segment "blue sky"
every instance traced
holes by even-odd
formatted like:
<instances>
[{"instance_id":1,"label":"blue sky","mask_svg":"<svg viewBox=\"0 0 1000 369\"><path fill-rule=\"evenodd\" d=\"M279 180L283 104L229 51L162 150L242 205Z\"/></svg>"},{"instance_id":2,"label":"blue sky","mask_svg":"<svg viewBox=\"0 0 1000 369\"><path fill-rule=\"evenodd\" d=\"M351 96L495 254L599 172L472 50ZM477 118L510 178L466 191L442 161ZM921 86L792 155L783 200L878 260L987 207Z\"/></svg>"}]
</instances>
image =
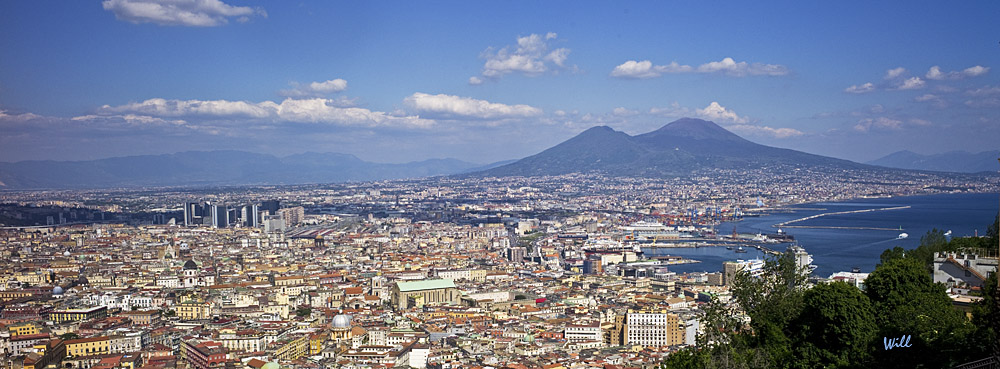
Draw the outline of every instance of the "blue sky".
<instances>
[{"instance_id":1,"label":"blue sky","mask_svg":"<svg viewBox=\"0 0 1000 369\"><path fill-rule=\"evenodd\" d=\"M235 149L283 155L308 151L351 153L370 161L398 162L446 156L481 163L529 156L595 125L606 125L633 134L647 132L685 115L711 120L755 142L865 162L904 149L926 154L956 150L979 151L1000 149L1000 21L1000 4L992 1L943 2L516 2L286 2L182 0L109 0L92 2L0 1L0 161L39 159L74 160L192 150Z\"/></svg>"}]
</instances>

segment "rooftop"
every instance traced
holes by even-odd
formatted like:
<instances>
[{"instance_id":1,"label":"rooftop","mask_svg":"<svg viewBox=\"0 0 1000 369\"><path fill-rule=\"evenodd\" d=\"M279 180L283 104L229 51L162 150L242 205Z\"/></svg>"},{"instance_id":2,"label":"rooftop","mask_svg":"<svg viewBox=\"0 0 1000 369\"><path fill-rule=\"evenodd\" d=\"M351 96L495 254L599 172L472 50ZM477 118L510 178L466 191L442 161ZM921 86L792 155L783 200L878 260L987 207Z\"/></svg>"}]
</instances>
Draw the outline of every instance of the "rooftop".
<instances>
[{"instance_id":1,"label":"rooftop","mask_svg":"<svg viewBox=\"0 0 1000 369\"><path fill-rule=\"evenodd\" d=\"M453 280L449 279L435 279L431 280L426 280L407 282L399 282L397 285L401 292L406 292L428 290L450 288L456 288Z\"/></svg>"}]
</instances>

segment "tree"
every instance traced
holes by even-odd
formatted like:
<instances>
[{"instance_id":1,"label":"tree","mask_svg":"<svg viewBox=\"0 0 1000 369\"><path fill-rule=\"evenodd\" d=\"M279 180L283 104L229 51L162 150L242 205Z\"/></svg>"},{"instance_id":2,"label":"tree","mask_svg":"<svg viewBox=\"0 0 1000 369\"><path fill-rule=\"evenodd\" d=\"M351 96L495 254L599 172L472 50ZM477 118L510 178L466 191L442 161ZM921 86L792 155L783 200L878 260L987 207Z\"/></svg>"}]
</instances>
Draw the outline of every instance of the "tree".
<instances>
[{"instance_id":1,"label":"tree","mask_svg":"<svg viewBox=\"0 0 1000 369\"><path fill-rule=\"evenodd\" d=\"M703 334L698 337L698 347L686 349L674 354L676 358L666 360L662 365L666 368L763 368L786 367L791 363L792 353L791 341L788 337L789 322L796 317L802 306L802 299L808 276L805 268L797 268L791 255L784 254L766 261L760 276L754 276L745 270L738 272L733 279L732 293L735 306L724 304L714 298L702 308L704 312L701 318ZM744 322L747 316L750 320L749 325Z\"/></svg>"},{"instance_id":2,"label":"tree","mask_svg":"<svg viewBox=\"0 0 1000 369\"><path fill-rule=\"evenodd\" d=\"M949 367L961 361L964 341L974 328L959 311L954 309L943 285L934 283L923 262L916 258L908 257L890 260L876 268L866 280L866 293L877 313L876 318L881 338L890 339L905 336L911 336L911 347L890 350L878 349L874 355L874 367L927 368Z\"/></svg>"},{"instance_id":3,"label":"tree","mask_svg":"<svg viewBox=\"0 0 1000 369\"><path fill-rule=\"evenodd\" d=\"M79 338L79 335L75 333L69 332L70 333L65 333L59 336L63 340L70 340Z\"/></svg>"},{"instance_id":4,"label":"tree","mask_svg":"<svg viewBox=\"0 0 1000 369\"><path fill-rule=\"evenodd\" d=\"M791 323L791 328L795 359L792 366L802 368L835 367L867 367L878 329L875 323L875 314L869 299L857 287L841 282L835 282L828 284L821 284L804 293L802 310Z\"/></svg>"},{"instance_id":5,"label":"tree","mask_svg":"<svg viewBox=\"0 0 1000 369\"><path fill-rule=\"evenodd\" d=\"M996 217L994 222L988 228L986 238L993 240L992 245L996 245L998 238L998 230L1000 230L1000 212Z\"/></svg>"},{"instance_id":6,"label":"tree","mask_svg":"<svg viewBox=\"0 0 1000 369\"><path fill-rule=\"evenodd\" d=\"M300 317L307 317L311 315L312 309L308 307L300 307L296 309L296 315Z\"/></svg>"},{"instance_id":7,"label":"tree","mask_svg":"<svg viewBox=\"0 0 1000 369\"><path fill-rule=\"evenodd\" d=\"M976 333L972 336L968 345L973 352L969 354L974 358L985 357L991 354L1000 356L1000 296L997 284L998 273L992 273L989 278L985 281L983 291L983 299L978 302L973 306L972 313L972 322L976 329Z\"/></svg>"},{"instance_id":8,"label":"tree","mask_svg":"<svg viewBox=\"0 0 1000 369\"><path fill-rule=\"evenodd\" d=\"M895 248L889 249L884 250L880 257L880 265L887 263L889 260L905 258L906 254L906 250L901 247L897 246Z\"/></svg>"},{"instance_id":9,"label":"tree","mask_svg":"<svg viewBox=\"0 0 1000 369\"><path fill-rule=\"evenodd\" d=\"M797 268L793 257L789 254L783 254L765 262L761 275L756 277L744 272L739 273L734 277L733 298L750 319L750 330L747 334L754 345L763 349L771 361L775 363L786 361L792 353L787 333L789 323L802 308L802 298L807 287L808 271L804 268Z\"/></svg>"}]
</instances>

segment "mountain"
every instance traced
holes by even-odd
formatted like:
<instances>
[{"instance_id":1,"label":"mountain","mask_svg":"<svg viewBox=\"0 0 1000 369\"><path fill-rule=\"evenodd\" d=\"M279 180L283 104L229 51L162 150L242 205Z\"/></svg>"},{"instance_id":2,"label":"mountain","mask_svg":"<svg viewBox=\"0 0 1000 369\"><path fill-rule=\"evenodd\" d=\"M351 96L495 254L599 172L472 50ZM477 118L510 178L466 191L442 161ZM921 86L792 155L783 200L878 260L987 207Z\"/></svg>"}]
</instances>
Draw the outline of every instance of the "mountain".
<instances>
[{"instance_id":1,"label":"mountain","mask_svg":"<svg viewBox=\"0 0 1000 369\"><path fill-rule=\"evenodd\" d=\"M984 172L995 172L999 169L997 160L1000 156L1000 150L971 153L964 151L952 151L944 153L931 155L923 155L908 151L899 151L869 162L867 164L896 168L920 170L969 173Z\"/></svg>"},{"instance_id":2,"label":"mountain","mask_svg":"<svg viewBox=\"0 0 1000 369\"><path fill-rule=\"evenodd\" d=\"M308 152L284 157L240 151L217 151L192 151L173 154L132 156L83 161L26 161L11 163L0 163L0 189L48 189L153 186L194 186L217 185L325 183L351 181L362 181L422 177L462 173L483 166L454 159L435 159L399 164L374 163L365 161L349 154Z\"/></svg>"},{"instance_id":3,"label":"mountain","mask_svg":"<svg viewBox=\"0 0 1000 369\"><path fill-rule=\"evenodd\" d=\"M698 119L684 118L668 124L654 131L632 136L605 126L593 127L568 140L537 154L506 165L472 174L476 176L529 176L558 175L579 172L599 172L607 175L652 177L683 176L701 169L749 169L769 166L806 167L824 167L845 169L869 167L859 163L757 144L742 138L712 122Z\"/></svg>"}]
</instances>

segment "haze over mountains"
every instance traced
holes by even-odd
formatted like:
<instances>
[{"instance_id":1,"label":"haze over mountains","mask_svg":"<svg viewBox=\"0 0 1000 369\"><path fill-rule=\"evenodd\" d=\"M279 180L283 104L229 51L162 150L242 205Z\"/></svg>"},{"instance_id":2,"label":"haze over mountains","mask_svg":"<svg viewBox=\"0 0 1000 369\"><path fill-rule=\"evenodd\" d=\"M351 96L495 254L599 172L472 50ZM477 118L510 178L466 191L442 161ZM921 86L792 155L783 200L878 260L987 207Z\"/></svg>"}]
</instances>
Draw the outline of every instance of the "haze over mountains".
<instances>
[{"instance_id":1,"label":"haze over mountains","mask_svg":"<svg viewBox=\"0 0 1000 369\"><path fill-rule=\"evenodd\" d=\"M1000 156L1000 150L975 153L963 151L954 151L931 155L923 155L908 151L899 151L869 162L868 164L897 168L934 171L971 173L982 172L996 172L999 168L997 160Z\"/></svg>"},{"instance_id":2,"label":"haze over mountains","mask_svg":"<svg viewBox=\"0 0 1000 369\"><path fill-rule=\"evenodd\" d=\"M776 148L753 143L711 122L697 119L683 118L650 132L633 136L605 126L593 127L568 140L537 154L518 160L482 165L454 159L435 159L401 164L369 163L349 154L327 153L305 153L283 157L239 151L184 152L175 154L134 156L85 161L28 161L0 164L0 189L102 188L107 187L283 184L323 183L410 178L446 175L460 175L466 177L559 175L577 172L609 175L657 178L689 175L703 169L814 168L834 170L857 169L891 170L874 166L787 149ZM872 163L887 166L898 165L890 162Z\"/></svg>"},{"instance_id":3,"label":"haze over mountains","mask_svg":"<svg viewBox=\"0 0 1000 369\"><path fill-rule=\"evenodd\" d=\"M453 159L434 159L401 164L391 164L367 162L349 154L329 153L304 153L284 157L240 151L194 151L173 154L133 156L84 161L27 161L12 163L0 163L0 189L99 188L110 187L284 184L325 183L423 177L458 173L470 170L481 170L489 167Z\"/></svg>"}]
</instances>

